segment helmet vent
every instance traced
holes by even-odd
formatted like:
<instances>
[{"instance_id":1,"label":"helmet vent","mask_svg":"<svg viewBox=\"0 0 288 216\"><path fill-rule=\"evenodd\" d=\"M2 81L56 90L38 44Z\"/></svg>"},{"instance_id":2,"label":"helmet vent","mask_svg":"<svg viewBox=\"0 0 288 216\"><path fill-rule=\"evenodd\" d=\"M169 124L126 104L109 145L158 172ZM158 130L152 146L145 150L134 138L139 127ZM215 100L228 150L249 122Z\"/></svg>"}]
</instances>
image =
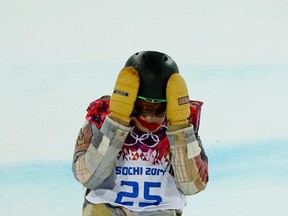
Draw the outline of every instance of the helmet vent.
<instances>
[{"instance_id":1,"label":"helmet vent","mask_svg":"<svg viewBox=\"0 0 288 216\"><path fill-rule=\"evenodd\" d=\"M168 58L165 54L162 59L163 63L164 62L168 60Z\"/></svg>"}]
</instances>

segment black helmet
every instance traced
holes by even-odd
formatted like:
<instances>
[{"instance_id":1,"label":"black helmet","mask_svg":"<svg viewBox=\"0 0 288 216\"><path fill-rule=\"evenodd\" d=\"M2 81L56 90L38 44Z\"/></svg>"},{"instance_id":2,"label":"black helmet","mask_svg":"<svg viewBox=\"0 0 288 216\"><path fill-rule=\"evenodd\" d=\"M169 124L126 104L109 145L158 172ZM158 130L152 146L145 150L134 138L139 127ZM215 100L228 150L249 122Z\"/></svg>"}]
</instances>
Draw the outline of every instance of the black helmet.
<instances>
[{"instance_id":1,"label":"black helmet","mask_svg":"<svg viewBox=\"0 0 288 216\"><path fill-rule=\"evenodd\" d=\"M138 52L130 57L126 62L125 66L132 66L138 71L140 78L140 84L138 93L138 97L153 102L157 102L166 101L166 85L171 75L175 73L179 73L178 68L176 64L173 59L166 54L154 51L141 51L143 52Z\"/></svg>"}]
</instances>

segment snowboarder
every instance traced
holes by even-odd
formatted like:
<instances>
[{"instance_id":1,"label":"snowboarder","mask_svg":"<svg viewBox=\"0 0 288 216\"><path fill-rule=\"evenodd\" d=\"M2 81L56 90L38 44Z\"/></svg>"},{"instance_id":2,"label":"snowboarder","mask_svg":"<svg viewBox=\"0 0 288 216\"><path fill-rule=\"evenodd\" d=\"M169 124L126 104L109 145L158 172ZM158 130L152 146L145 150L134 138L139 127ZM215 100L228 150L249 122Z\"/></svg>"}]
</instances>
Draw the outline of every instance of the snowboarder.
<instances>
[{"instance_id":1,"label":"snowboarder","mask_svg":"<svg viewBox=\"0 0 288 216\"><path fill-rule=\"evenodd\" d=\"M189 100L188 91L185 81L179 73L178 68L173 59L164 53L153 51L143 51L132 55L127 61L124 68L119 73L111 96L104 96L92 102L87 109L86 121L80 131L76 142L73 160L73 172L76 179L85 186L86 190L82 213L83 216L98 216L113 215L122 216L137 215L141 216L174 215L181 215L186 202L186 196L194 194L205 189L208 181L208 160L202 145L198 132L202 102Z\"/></svg>"}]
</instances>

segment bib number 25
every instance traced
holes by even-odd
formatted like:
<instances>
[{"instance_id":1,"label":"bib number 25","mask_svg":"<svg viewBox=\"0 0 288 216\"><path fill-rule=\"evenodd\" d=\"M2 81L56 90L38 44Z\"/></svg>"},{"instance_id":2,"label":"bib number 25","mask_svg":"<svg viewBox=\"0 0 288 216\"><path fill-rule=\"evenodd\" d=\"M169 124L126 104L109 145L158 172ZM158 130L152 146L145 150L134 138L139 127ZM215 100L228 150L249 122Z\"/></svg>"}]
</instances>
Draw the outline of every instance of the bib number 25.
<instances>
[{"instance_id":1,"label":"bib number 25","mask_svg":"<svg viewBox=\"0 0 288 216\"><path fill-rule=\"evenodd\" d=\"M133 199L137 199L139 195L139 183L135 181L121 181L121 186L128 186L132 188L132 192L126 192L122 191L118 193L116 199L115 198L115 203L117 203L128 206L133 206L134 204ZM161 196L155 195L150 194L150 189L153 188L161 188L161 182L144 182L144 189L143 196L146 202L139 202L139 207L144 207L152 205L159 205L162 201L162 200Z\"/></svg>"}]
</instances>

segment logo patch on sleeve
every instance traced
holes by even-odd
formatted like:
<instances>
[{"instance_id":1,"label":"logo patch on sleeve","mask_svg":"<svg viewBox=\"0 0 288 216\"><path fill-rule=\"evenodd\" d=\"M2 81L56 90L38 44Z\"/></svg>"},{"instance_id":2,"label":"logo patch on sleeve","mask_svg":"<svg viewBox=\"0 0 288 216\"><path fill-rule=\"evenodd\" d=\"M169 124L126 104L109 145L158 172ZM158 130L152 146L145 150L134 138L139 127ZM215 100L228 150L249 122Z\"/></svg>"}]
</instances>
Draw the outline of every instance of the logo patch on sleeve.
<instances>
[{"instance_id":1,"label":"logo patch on sleeve","mask_svg":"<svg viewBox=\"0 0 288 216\"><path fill-rule=\"evenodd\" d=\"M129 94L130 93L119 90L115 89L113 92L113 94L116 94L127 97Z\"/></svg>"},{"instance_id":2,"label":"logo patch on sleeve","mask_svg":"<svg viewBox=\"0 0 288 216\"><path fill-rule=\"evenodd\" d=\"M190 96L186 96L184 97L178 98L178 104L181 105L186 104L190 102L189 97Z\"/></svg>"}]
</instances>

